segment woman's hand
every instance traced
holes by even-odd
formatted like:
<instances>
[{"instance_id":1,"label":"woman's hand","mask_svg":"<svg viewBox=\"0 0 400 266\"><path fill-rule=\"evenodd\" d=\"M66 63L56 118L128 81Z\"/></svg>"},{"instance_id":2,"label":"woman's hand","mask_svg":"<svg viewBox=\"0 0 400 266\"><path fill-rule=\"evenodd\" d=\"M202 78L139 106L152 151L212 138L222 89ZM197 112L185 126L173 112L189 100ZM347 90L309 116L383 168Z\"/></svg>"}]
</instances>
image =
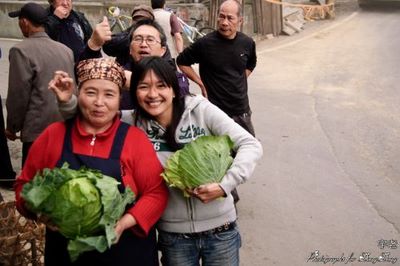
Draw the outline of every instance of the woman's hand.
<instances>
[{"instance_id":1,"label":"woman's hand","mask_svg":"<svg viewBox=\"0 0 400 266\"><path fill-rule=\"evenodd\" d=\"M131 215L127 213L123 215L120 220L116 223L115 228L116 239L114 242L115 245L119 240L123 232L127 229L137 224L136 219Z\"/></svg>"},{"instance_id":2,"label":"woman's hand","mask_svg":"<svg viewBox=\"0 0 400 266\"><path fill-rule=\"evenodd\" d=\"M200 185L200 186L191 190L187 190L187 192L191 195L200 199L203 203L207 203L220 197L226 196L225 195L225 193L218 183L212 183L210 184Z\"/></svg>"},{"instance_id":3,"label":"woman's hand","mask_svg":"<svg viewBox=\"0 0 400 266\"><path fill-rule=\"evenodd\" d=\"M58 101L62 103L67 103L72 97L75 87L73 79L65 72L63 71L56 71L53 78L49 83L48 85L48 89L54 92L56 96Z\"/></svg>"},{"instance_id":4,"label":"woman's hand","mask_svg":"<svg viewBox=\"0 0 400 266\"><path fill-rule=\"evenodd\" d=\"M127 70L124 70L125 75L126 79L126 81L123 87L124 90L128 90L129 92L130 88L130 84L132 75L132 72Z\"/></svg>"}]
</instances>

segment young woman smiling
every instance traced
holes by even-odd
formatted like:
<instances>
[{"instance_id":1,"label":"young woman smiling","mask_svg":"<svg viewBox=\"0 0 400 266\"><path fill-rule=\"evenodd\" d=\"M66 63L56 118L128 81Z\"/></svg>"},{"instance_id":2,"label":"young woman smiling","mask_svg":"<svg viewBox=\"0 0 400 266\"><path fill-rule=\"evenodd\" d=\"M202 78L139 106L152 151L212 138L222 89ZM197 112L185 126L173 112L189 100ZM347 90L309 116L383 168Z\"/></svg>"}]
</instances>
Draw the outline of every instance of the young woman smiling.
<instances>
[{"instance_id":1,"label":"young woman smiling","mask_svg":"<svg viewBox=\"0 0 400 266\"><path fill-rule=\"evenodd\" d=\"M157 227L159 234L159 247L162 253L161 262L165 265L199 265L199 260L204 265L239 265L239 249L241 245L241 240L236 222L237 216L232 196L230 192L240 184L245 182L253 173L256 163L262 157L262 148L260 143L250 134L218 108L202 96L189 95L181 97L177 78L172 67L159 57L146 57L134 66L130 89L133 102L138 106L136 111L123 112L122 120L135 125L144 130L152 143L163 166L171 155L186 144L203 135L228 135L234 143L234 150L236 154L233 162L220 183L204 184L194 189L191 193L191 197L185 198L182 192L175 188L169 188L169 201L166 209L159 222Z\"/></svg>"}]
</instances>

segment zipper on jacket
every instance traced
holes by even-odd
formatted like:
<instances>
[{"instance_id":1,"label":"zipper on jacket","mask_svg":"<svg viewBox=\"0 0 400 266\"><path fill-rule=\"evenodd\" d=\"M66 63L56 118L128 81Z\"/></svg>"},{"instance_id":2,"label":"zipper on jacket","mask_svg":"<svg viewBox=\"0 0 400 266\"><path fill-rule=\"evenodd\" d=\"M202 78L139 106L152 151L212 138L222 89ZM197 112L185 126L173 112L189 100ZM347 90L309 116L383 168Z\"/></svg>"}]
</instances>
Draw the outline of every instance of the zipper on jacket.
<instances>
[{"instance_id":1,"label":"zipper on jacket","mask_svg":"<svg viewBox=\"0 0 400 266\"><path fill-rule=\"evenodd\" d=\"M91 148L90 149L90 154L93 155L94 151L94 147L96 139L96 135L93 135L92 139L90 143Z\"/></svg>"},{"instance_id":2,"label":"zipper on jacket","mask_svg":"<svg viewBox=\"0 0 400 266\"><path fill-rule=\"evenodd\" d=\"M94 146L95 145L96 135L93 135L92 139L90 143L91 146Z\"/></svg>"},{"instance_id":3,"label":"zipper on jacket","mask_svg":"<svg viewBox=\"0 0 400 266\"><path fill-rule=\"evenodd\" d=\"M194 215L192 198L190 197L187 199L188 203L188 207L190 222L191 232L195 232L194 219Z\"/></svg>"}]
</instances>

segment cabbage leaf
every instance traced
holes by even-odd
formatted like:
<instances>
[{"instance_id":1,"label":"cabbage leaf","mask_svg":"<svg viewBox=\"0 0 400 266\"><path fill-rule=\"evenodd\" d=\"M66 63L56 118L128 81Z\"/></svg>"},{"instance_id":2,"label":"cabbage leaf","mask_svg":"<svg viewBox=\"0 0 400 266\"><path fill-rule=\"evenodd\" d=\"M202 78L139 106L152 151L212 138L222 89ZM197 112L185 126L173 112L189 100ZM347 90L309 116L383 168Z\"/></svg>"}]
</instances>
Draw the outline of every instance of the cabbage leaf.
<instances>
[{"instance_id":1,"label":"cabbage leaf","mask_svg":"<svg viewBox=\"0 0 400 266\"><path fill-rule=\"evenodd\" d=\"M189 196L186 191L186 189L192 189L203 184L212 183L219 183L233 162L231 151L233 147L233 143L229 136L224 135L222 136L202 136L198 138L190 143L185 145L183 149L176 151L168 160L162 176L169 186L178 188L182 190L185 196Z\"/></svg>"},{"instance_id":2,"label":"cabbage leaf","mask_svg":"<svg viewBox=\"0 0 400 266\"><path fill-rule=\"evenodd\" d=\"M64 163L61 168L45 169L37 173L31 181L23 186L21 194L25 201L27 208L33 212L47 216L59 229L60 233L70 240L68 245L68 249L71 261L75 261L82 252L93 250L103 252L111 246L116 237L114 230L115 224L123 214L127 205L133 202L135 197L132 191L128 187L122 195L118 189L119 182L113 178L102 174L100 171L83 167L78 170L69 169L68 163Z\"/></svg>"}]
</instances>

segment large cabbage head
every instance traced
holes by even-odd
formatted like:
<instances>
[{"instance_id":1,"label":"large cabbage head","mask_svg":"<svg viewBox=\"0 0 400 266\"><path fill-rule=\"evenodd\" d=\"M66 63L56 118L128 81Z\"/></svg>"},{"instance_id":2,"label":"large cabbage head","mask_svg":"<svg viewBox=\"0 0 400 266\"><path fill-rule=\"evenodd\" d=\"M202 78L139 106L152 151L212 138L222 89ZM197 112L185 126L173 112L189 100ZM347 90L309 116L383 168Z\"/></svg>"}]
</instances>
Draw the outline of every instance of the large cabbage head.
<instances>
[{"instance_id":1,"label":"large cabbage head","mask_svg":"<svg viewBox=\"0 0 400 266\"><path fill-rule=\"evenodd\" d=\"M86 236L95 234L100 228L99 223L102 213L102 205L99 191L88 178L76 178L68 181L59 188L57 192L53 193L51 200L57 203L52 211L51 216L53 223L57 224L61 233L67 237L73 239L78 236Z\"/></svg>"},{"instance_id":2,"label":"large cabbage head","mask_svg":"<svg viewBox=\"0 0 400 266\"><path fill-rule=\"evenodd\" d=\"M233 147L233 143L229 136L224 135L222 136L203 136L198 138L190 143L185 145L183 149L176 151L168 160L166 166L162 175L169 186L178 188L182 190L185 196L190 196L186 193L186 189L192 189L203 184L212 183L219 183L233 162L231 151Z\"/></svg>"},{"instance_id":3,"label":"large cabbage head","mask_svg":"<svg viewBox=\"0 0 400 266\"><path fill-rule=\"evenodd\" d=\"M28 208L33 212L47 216L65 237L69 239L68 250L72 261L76 260L80 253L95 249L103 253L112 244L116 237L114 229L115 224L125 211L126 206L134 200L134 193L128 188L122 195L118 189L119 182L113 178L102 174L100 171L86 168L82 168L78 170L69 169L66 162L61 168L47 169L37 173L33 179L28 183L24 185L21 195L24 199Z\"/></svg>"}]
</instances>

